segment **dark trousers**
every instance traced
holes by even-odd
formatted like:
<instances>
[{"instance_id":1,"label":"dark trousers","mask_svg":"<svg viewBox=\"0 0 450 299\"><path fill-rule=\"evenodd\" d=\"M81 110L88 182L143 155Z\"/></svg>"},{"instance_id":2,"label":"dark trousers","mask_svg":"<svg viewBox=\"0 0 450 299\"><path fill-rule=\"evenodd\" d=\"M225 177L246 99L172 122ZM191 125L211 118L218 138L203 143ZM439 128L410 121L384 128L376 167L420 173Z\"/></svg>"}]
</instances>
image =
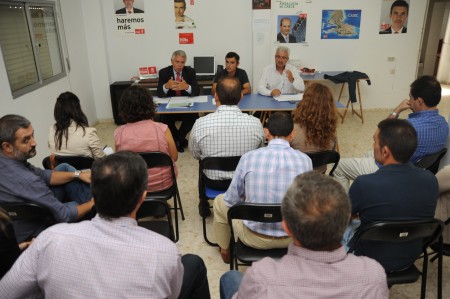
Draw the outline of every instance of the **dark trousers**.
<instances>
[{"instance_id":1,"label":"dark trousers","mask_svg":"<svg viewBox=\"0 0 450 299\"><path fill-rule=\"evenodd\" d=\"M167 124L170 130L172 135L175 142L182 144L186 138L187 135L191 130L195 122L199 117L197 113L185 113L181 114L164 114L160 115L160 122ZM181 121L181 124L179 130L175 125L175 121Z\"/></svg>"},{"instance_id":2,"label":"dark trousers","mask_svg":"<svg viewBox=\"0 0 450 299\"><path fill-rule=\"evenodd\" d=\"M210 299L210 293L209 286L207 278L207 270L205 265L203 261L199 256L192 254L187 254L182 256L181 260L184 267L184 273L182 285L179 297L179 299Z\"/></svg>"}]
</instances>

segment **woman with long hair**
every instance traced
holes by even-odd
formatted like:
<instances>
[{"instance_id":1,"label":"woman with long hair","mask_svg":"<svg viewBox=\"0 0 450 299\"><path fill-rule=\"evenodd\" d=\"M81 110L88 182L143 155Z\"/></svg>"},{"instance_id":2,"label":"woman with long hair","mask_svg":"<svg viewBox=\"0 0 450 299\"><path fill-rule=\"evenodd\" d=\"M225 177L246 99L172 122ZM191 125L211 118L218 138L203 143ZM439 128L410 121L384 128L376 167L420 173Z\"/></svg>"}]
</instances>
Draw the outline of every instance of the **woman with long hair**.
<instances>
[{"instance_id":1,"label":"woman with long hair","mask_svg":"<svg viewBox=\"0 0 450 299\"><path fill-rule=\"evenodd\" d=\"M123 93L119 103L119 116L127 123L119 127L114 131L115 147L116 151L127 150L135 152L162 152L168 154L174 162L178 160L178 152L172 135L166 124L153 121L155 113L155 107L152 96L148 90L137 86L129 86ZM153 168L149 169L148 191L157 191L166 189L172 185L172 181L171 172L169 167ZM178 171L175 164L175 171Z\"/></svg>"},{"instance_id":2,"label":"woman with long hair","mask_svg":"<svg viewBox=\"0 0 450 299\"><path fill-rule=\"evenodd\" d=\"M89 126L87 118L81 108L80 101L76 95L71 92L63 92L57 99L54 109L55 124L51 126L48 139L48 144L52 154L66 156L82 156L91 157L95 159L105 156L105 155L95 128Z\"/></svg>"},{"instance_id":3,"label":"woman with long hair","mask_svg":"<svg viewBox=\"0 0 450 299\"><path fill-rule=\"evenodd\" d=\"M302 99L292 113L294 122L294 129L296 133L291 143L291 147L306 153L309 152L316 152L326 150L335 150L337 145L337 126L338 114L332 94L328 87L319 83L311 83L306 89ZM320 170L324 171L327 167L323 167L315 170Z\"/></svg>"}]
</instances>

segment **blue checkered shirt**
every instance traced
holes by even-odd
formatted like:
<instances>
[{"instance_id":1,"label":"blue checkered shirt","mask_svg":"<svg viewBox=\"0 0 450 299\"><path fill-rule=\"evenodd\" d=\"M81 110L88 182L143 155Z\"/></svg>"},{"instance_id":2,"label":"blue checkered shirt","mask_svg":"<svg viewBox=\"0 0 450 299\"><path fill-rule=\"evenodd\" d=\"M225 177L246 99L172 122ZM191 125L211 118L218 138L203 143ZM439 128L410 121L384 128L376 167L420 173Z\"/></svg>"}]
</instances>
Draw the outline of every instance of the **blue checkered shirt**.
<instances>
[{"instance_id":1,"label":"blue checkered shirt","mask_svg":"<svg viewBox=\"0 0 450 299\"><path fill-rule=\"evenodd\" d=\"M254 203L280 203L288 188L296 176L302 173L312 170L312 161L307 155L290 147L289 142L282 139L274 139L269 142L267 147L254 150L243 155L238 165L230 186L224 196L225 204L229 207L243 202ZM270 236L287 236L282 228L281 223L264 223L244 221L244 224L253 231Z\"/></svg>"}]
</instances>

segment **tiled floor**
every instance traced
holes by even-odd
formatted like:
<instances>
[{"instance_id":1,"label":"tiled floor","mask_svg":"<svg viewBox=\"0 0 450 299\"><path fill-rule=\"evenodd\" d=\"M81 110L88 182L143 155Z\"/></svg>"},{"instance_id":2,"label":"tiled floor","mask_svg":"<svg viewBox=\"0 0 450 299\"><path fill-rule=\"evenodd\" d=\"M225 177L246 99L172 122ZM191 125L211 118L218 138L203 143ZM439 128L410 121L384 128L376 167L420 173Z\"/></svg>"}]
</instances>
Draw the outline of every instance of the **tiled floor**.
<instances>
[{"instance_id":1,"label":"tiled floor","mask_svg":"<svg viewBox=\"0 0 450 299\"><path fill-rule=\"evenodd\" d=\"M193 159L190 152L179 153L179 159L177 163L179 170L178 182L186 220L180 223L180 240L177 245L182 253L194 253L200 255L204 260L208 269L208 275L212 298L219 299L218 285L220 276L230 267L223 263L217 248L208 246L203 239L202 230L202 222L197 210L198 198L197 186L198 170L198 162ZM372 147L372 138L377 123L389 114L390 109L364 110L364 124L354 115L348 114L343 124L338 126L338 135L340 151L342 157L360 156ZM390 298L419 298L420 290L420 281L414 284L394 286L390 292ZM116 125L110 123L101 123L96 125L102 144L114 145L113 134ZM429 265L427 284L427 298L436 298L437 262ZM443 298L450 298L450 258L446 257L444 261L444 270L443 274L444 280ZM450 110L450 85L444 91L446 95L442 100L439 108L441 113L447 120ZM211 227L211 216L208 220L208 226ZM401 117L406 117L408 113L403 113ZM210 232L209 236L213 237Z\"/></svg>"}]
</instances>

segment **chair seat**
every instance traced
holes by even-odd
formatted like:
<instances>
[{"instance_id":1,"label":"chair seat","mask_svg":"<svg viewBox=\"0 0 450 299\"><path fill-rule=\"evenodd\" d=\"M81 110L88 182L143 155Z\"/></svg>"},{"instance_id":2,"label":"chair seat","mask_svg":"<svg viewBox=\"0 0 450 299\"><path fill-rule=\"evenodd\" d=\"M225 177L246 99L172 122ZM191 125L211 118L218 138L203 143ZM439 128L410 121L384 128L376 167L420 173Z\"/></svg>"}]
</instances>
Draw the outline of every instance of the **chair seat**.
<instances>
[{"instance_id":1,"label":"chair seat","mask_svg":"<svg viewBox=\"0 0 450 299\"><path fill-rule=\"evenodd\" d=\"M261 260L262 258L270 256L271 258L278 259L282 257L287 254L287 248L267 249L261 250L249 247L244 244L238 239L236 247L236 255L240 261L246 264L250 264L255 261Z\"/></svg>"},{"instance_id":2,"label":"chair seat","mask_svg":"<svg viewBox=\"0 0 450 299\"><path fill-rule=\"evenodd\" d=\"M391 273L387 273L387 281L389 286L393 285L394 284L398 284L415 283L420 277L421 273L417 268L415 265L412 265L406 269L402 271L398 271Z\"/></svg>"},{"instance_id":3,"label":"chair seat","mask_svg":"<svg viewBox=\"0 0 450 299\"><path fill-rule=\"evenodd\" d=\"M174 186L172 186L167 189L159 191L152 192L148 192L146 196L146 198L149 198L161 200L167 200L171 198L172 198L174 191Z\"/></svg>"},{"instance_id":4,"label":"chair seat","mask_svg":"<svg viewBox=\"0 0 450 299\"><path fill-rule=\"evenodd\" d=\"M217 197L217 196L226 192L226 190L221 190L209 188L208 186L205 186L205 195L208 197L206 198L213 199Z\"/></svg>"}]
</instances>

